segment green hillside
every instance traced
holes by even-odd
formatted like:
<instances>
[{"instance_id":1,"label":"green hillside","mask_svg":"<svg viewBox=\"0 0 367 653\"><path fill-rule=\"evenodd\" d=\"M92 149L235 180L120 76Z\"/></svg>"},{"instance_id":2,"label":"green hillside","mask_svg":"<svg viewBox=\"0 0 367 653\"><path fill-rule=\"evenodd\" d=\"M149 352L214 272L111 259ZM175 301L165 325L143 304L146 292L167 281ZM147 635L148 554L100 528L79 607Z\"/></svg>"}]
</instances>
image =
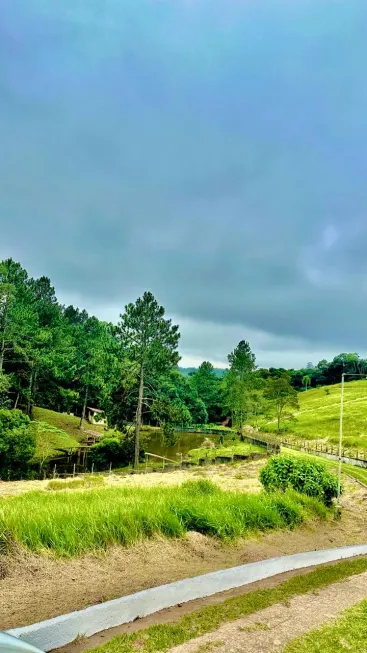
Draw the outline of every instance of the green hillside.
<instances>
[{"instance_id":1,"label":"green hillside","mask_svg":"<svg viewBox=\"0 0 367 653\"><path fill-rule=\"evenodd\" d=\"M62 414L49 410L41 408L34 408L33 413L33 418L37 425L37 447L35 456L35 460L49 459L60 454L59 449L67 450L77 446L83 435L79 428L79 419L73 416Z\"/></svg>"},{"instance_id":2,"label":"green hillside","mask_svg":"<svg viewBox=\"0 0 367 653\"><path fill-rule=\"evenodd\" d=\"M297 415L297 422L283 422L287 425L288 431L285 437L293 435L299 439L308 440L323 440L337 445L339 437L340 399L341 388L339 384L310 390L299 394L300 411ZM343 441L346 448L352 448L367 449L367 380L345 383L343 432L344 436ZM275 430L276 424L272 422L265 425L271 431Z\"/></svg>"}]
</instances>

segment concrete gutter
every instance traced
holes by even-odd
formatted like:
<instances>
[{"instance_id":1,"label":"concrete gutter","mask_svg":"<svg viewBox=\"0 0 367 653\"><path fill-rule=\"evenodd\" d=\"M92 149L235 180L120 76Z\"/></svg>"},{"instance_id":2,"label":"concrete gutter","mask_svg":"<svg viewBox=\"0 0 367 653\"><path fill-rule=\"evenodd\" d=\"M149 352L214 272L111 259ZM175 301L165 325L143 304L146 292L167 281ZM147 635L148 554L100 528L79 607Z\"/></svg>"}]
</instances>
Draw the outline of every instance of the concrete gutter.
<instances>
[{"instance_id":1,"label":"concrete gutter","mask_svg":"<svg viewBox=\"0 0 367 653\"><path fill-rule=\"evenodd\" d=\"M367 544L289 555L247 564L186 579L146 590L28 626L11 630L7 632L45 651L50 651L70 643L80 636L89 637L99 632L127 623L181 603L210 596L224 591L243 586L286 572L367 554Z\"/></svg>"}]
</instances>

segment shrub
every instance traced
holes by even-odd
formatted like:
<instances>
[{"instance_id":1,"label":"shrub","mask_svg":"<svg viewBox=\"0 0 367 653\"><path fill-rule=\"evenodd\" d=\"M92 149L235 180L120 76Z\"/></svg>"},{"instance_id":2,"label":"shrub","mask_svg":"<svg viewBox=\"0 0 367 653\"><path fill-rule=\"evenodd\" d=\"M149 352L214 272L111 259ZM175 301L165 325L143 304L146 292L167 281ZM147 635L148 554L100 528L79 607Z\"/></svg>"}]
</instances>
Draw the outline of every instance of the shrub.
<instances>
[{"instance_id":1,"label":"shrub","mask_svg":"<svg viewBox=\"0 0 367 653\"><path fill-rule=\"evenodd\" d=\"M0 409L0 478L7 480L13 478L20 478L28 468L28 464L35 452L36 444L35 431L28 417L18 410Z\"/></svg>"},{"instance_id":2,"label":"shrub","mask_svg":"<svg viewBox=\"0 0 367 653\"><path fill-rule=\"evenodd\" d=\"M333 498L337 496L337 478L333 474L329 472L324 464L300 458L281 456L277 456L271 458L267 464L260 472L260 480L266 491L285 490L292 488L298 492L320 499L327 505L331 504Z\"/></svg>"},{"instance_id":3,"label":"shrub","mask_svg":"<svg viewBox=\"0 0 367 653\"><path fill-rule=\"evenodd\" d=\"M134 456L134 438L126 436L107 436L90 448L88 456L90 462L100 469L105 469L109 467L110 463L114 465L125 466L133 462ZM144 457L144 452L141 448L140 453L140 459Z\"/></svg>"}]
</instances>

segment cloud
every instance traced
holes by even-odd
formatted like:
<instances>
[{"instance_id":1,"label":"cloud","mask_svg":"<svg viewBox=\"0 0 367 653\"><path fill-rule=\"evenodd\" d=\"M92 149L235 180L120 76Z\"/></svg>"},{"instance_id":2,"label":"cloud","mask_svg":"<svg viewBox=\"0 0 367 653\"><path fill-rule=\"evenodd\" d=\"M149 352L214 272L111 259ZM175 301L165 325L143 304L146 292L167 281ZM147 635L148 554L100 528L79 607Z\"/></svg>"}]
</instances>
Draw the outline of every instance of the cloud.
<instances>
[{"instance_id":1,"label":"cloud","mask_svg":"<svg viewBox=\"0 0 367 653\"><path fill-rule=\"evenodd\" d=\"M113 308L114 313L149 287L186 328L183 344L189 355L224 360L232 338L253 337L264 360L312 360L307 352L365 348L367 275L365 261L367 188L365 183L367 98L365 80L367 3L335 0L332 11L327 0L291 2L189 1L107 0L103 3L58 1L30 0L27 4L6 0L1 7L0 50L3 72L0 87L0 211L1 229L0 256L12 254L34 274L48 274L63 298L74 298L101 315Z\"/></svg>"}]
</instances>

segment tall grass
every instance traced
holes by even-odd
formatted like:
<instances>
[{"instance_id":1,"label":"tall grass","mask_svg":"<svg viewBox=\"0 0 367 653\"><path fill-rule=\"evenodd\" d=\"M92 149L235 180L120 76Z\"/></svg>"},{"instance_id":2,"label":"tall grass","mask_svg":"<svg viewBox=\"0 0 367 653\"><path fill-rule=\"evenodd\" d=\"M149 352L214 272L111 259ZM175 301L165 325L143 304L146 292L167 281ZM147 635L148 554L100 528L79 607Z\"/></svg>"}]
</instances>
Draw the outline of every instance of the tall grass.
<instances>
[{"instance_id":1,"label":"tall grass","mask_svg":"<svg viewBox=\"0 0 367 653\"><path fill-rule=\"evenodd\" d=\"M53 480L49 481L47 488L49 490L56 491L68 489L84 489L104 485L104 477L100 475L89 475L82 478L61 479Z\"/></svg>"},{"instance_id":2,"label":"tall grass","mask_svg":"<svg viewBox=\"0 0 367 653\"><path fill-rule=\"evenodd\" d=\"M252 495L234 492L225 492L208 481L198 481L171 488L111 488L87 490L82 492L34 492L4 499L0 503L0 537L10 538L36 552L50 550L61 556L75 556L89 551L105 549L115 543L126 546L155 535L170 537L182 537L187 531L192 530L224 540L234 540L252 531L264 531L283 528L293 528L309 517L326 517L327 511L319 501L293 492Z\"/></svg>"}]
</instances>

